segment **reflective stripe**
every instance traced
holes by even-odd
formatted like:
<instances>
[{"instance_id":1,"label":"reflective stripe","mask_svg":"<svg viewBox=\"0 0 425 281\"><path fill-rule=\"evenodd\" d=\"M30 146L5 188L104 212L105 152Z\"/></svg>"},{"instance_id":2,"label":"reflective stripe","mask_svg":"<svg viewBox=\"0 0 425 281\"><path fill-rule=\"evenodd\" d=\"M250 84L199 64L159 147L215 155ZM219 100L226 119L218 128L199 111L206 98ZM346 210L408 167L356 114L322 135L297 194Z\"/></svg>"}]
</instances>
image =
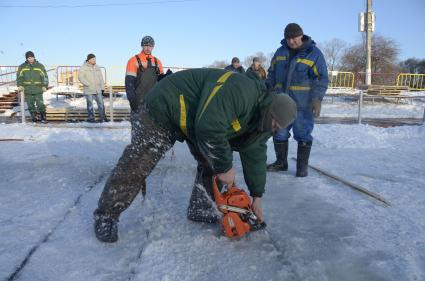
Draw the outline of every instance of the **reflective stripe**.
<instances>
[{"instance_id":1,"label":"reflective stripe","mask_svg":"<svg viewBox=\"0 0 425 281\"><path fill-rule=\"evenodd\" d=\"M180 106L180 128L182 132L183 132L186 137L187 135L187 119L185 102L183 94L179 96Z\"/></svg>"},{"instance_id":2,"label":"reflective stripe","mask_svg":"<svg viewBox=\"0 0 425 281\"><path fill-rule=\"evenodd\" d=\"M37 81L33 82L35 81L25 81L22 83L27 84L42 84L42 82Z\"/></svg>"},{"instance_id":3,"label":"reflective stripe","mask_svg":"<svg viewBox=\"0 0 425 281\"><path fill-rule=\"evenodd\" d=\"M23 68L23 70L22 68L19 74L19 75L23 75L21 74L25 71L29 71L31 69L27 68Z\"/></svg>"},{"instance_id":4,"label":"reflective stripe","mask_svg":"<svg viewBox=\"0 0 425 281\"><path fill-rule=\"evenodd\" d=\"M234 131L237 132L241 130L241 126L238 119L234 119L236 120L233 120L231 124Z\"/></svg>"},{"instance_id":5,"label":"reflective stripe","mask_svg":"<svg viewBox=\"0 0 425 281\"><path fill-rule=\"evenodd\" d=\"M128 71L127 70L126 75L130 76L137 77L137 73Z\"/></svg>"},{"instance_id":6,"label":"reflective stripe","mask_svg":"<svg viewBox=\"0 0 425 281\"><path fill-rule=\"evenodd\" d=\"M316 66L314 62L314 61L311 60L298 58L297 61L298 63L302 63L307 65L311 68L313 68L313 71L316 76L319 76L319 74Z\"/></svg>"},{"instance_id":7,"label":"reflective stripe","mask_svg":"<svg viewBox=\"0 0 425 281\"><path fill-rule=\"evenodd\" d=\"M298 58L297 61L298 63L302 63L307 65L311 67L314 65L314 61L311 60Z\"/></svg>"},{"instance_id":8,"label":"reflective stripe","mask_svg":"<svg viewBox=\"0 0 425 281\"><path fill-rule=\"evenodd\" d=\"M276 61L281 61L286 60L286 56L276 56Z\"/></svg>"},{"instance_id":9,"label":"reflective stripe","mask_svg":"<svg viewBox=\"0 0 425 281\"><path fill-rule=\"evenodd\" d=\"M283 88L283 87L282 83L278 83L274 86L277 88Z\"/></svg>"},{"instance_id":10,"label":"reflective stripe","mask_svg":"<svg viewBox=\"0 0 425 281\"><path fill-rule=\"evenodd\" d=\"M230 71L228 72L227 72L221 76L220 77L217 81L217 83L223 83L234 73Z\"/></svg>"},{"instance_id":11,"label":"reflective stripe","mask_svg":"<svg viewBox=\"0 0 425 281\"><path fill-rule=\"evenodd\" d=\"M319 75L316 65L313 66L313 71L316 76L320 76Z\"/></svg>"},{"instance_id":12,"label":"reflective stripe","mask_svg":"<svg viewBox=\"0 0 425 281\"><path fill-rule=\"evenodd\" d=\"M34 68L33 70L36 71L40 71L44 76L44 73L42 69L38 68Z\"/></svg>"},{"instance_id":13,"label":"reflective stripe","mask_svg":"<svg viewBox=\"0 0 425 281\"><path fill-rule=\"evenodd\" d=\"M309 86L291 86L290 85L289 90L298 91L307 91L311 89Z\"/></svg>"},{"instance_id":14,"label":"reflective stripe","mask_svg":"<svg viewBox=\"0 0 425 281\"><path fill-rule=\"evenodd\" d=\"M227 72L221 76L220 77L217 81L217 85L216 85L211 93L208 98L203 107L198 119L199 120L202 116L212 99L223 85L226 81L233 73L232 71L229 71Z\"/></svg>"}]
</instances>

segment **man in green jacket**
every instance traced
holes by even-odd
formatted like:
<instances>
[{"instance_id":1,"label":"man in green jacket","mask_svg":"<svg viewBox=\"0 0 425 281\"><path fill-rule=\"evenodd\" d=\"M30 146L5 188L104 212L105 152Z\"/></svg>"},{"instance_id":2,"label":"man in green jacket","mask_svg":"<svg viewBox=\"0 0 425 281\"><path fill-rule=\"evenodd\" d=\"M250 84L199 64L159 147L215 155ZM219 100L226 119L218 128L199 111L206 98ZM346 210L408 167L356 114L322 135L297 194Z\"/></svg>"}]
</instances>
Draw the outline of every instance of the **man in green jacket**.
<instances>
[{"instance_id":1,"label":"man in green jacket","mask_svg":"<svg viewBox=\"0 0 425 281\"><path fill-rule=\"evenodd\" d=\"M37 113L39 111L41 118L41 122L46 123L46 109L43 100L43 92L47 91L48 83L48 76L44 66L36 60L33 51L29 51L25 53L26 61L19 66L17 73L17 86L20 91L25 90L25 97L31 117L33 122L38 122Z\"/></svg>"},{"instance_id":2,"label":"man in green jacket","mask_svg":"<svg viewBox=\"0 0 425 281\"><path fill-rule=\"evenodd\" d=\"M148 176L166 151L170 149L176 141L186 141L198 164L198 171L188 210L188 218L195 221L214 222L218 219L213 211L211 186L212 176L216 174L222 185L233 186L235 178L235 170L233 166L233 151L238 151L242 162L244 178L253 199L253 209L261 221L263 220L261 198L264 192L266 179L266 143L275 131L290 124L296 117L296 104L289 96L269 93L256 77L218 69L193 69L176 73L164 79L153 87L139 107L138 120L132 139L131 144L127 146L107 182L98 203L98 207L94 213L95 222L94 226L96 237L102 242L115 242L118 238L117 220L119 216L133 201Z\"/></svg>"}]
</instances>

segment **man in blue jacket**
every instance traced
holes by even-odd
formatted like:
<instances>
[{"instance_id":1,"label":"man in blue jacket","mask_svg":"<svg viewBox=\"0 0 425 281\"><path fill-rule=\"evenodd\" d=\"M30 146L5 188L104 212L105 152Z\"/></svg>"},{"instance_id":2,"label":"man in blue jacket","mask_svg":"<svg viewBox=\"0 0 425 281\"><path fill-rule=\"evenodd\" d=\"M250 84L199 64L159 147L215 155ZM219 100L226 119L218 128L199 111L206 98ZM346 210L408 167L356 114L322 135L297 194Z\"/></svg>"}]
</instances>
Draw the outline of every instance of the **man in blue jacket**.
<instances>
[{"instance_id":1,"label":"man in blue jacket","mask_svg":"<svg viewBox=\"0 0 425 281\"><path fill-rule=\"evenodd\" d=\"M288 152L288 141L291 129L298 144L297 159L297 168L296 177L307 177L308 161L312 144L313 138L311 134L314 126L314 117L320 117L321 102L324 96L328 86L328 76L326 64L323 54L316 46L315 42L308 36L304 35L301 27L295 23L291 23L286 26L284 34L285 38L281 42L282 46L278 48L272 59L271 65L268 71L268 77L266 83L268 87L276 89L278 93L285 93L295 100L297 107L297 119L289 126L280 130L273 138L276 155L276 161L267 166L268 171L286 171L288 168L287 156Z\"/></svg>"}]
</instances>

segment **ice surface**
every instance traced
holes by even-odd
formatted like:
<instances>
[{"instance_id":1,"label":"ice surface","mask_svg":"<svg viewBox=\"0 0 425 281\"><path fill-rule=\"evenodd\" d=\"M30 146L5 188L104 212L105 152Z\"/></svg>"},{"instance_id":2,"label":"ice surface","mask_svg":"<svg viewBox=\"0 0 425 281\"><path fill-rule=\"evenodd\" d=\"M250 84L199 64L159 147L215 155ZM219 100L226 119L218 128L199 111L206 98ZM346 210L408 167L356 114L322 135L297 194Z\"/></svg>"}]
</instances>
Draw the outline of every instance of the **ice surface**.
<instances>
[{"instance_id":1,"label":"ice surface","mask_svg":"<svg viewBox=\"0 0 425 281\"><path fill-rule=\"evenodd\" d=\"M186 210L195 174L196 164L184 143L174 147L176 159L172 161L170 152L161 160L148 180L147 199L137 197L130 208L121 216L119 224L119 241L114 244L102 244L94 238L92 214L107 177L130 138L129 123L80 126L76 124L65 126L49 125L45 127L18 124L0 125L0 138L24 138L24 142L0 142L0 280L5 280L15 271L33 247L39 245L15 280L197 280L425 280L425 167L425 126L382 128L360 125L316 125L314 133L315 138L310 162L384 196L393 206L386 208L344 186L311 170L308 178L295 178L295 162L290 160L289 172L268 173L263 205L268 228L236 241L230 241L221 235L218 225L199 224L187 221ZM240 160L235 152L234 158L238 184L244 187ZM275 159L271 140L268 144L269 163ZM290 156L296 156L296 142L290 141ZM39 243L53 230L46 243Z\"/></svg>"}]
</instances>

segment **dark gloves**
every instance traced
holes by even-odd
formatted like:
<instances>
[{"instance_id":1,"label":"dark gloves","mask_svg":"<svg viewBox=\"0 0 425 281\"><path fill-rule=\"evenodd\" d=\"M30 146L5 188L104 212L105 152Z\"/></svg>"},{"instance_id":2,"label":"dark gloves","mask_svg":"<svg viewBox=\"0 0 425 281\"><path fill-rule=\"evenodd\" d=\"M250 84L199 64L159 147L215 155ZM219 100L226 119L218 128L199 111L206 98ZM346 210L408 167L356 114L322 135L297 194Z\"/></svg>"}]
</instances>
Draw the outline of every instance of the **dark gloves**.
<instances>
[{"instance_id":1,"label":"dark gloves","mask_svg":"<svg viewBox=\"0 0 425 281\"><path fill-rule=\"evenodd\" d=\"M173 73L169 68L165 74L159 74L158 77L157 81L159 82L160 81L167 76L173 74Z\"/></svg>"},{"instance_id":2,"label":"dark gloves","mask_svg":"<svg viewBox=\"0 0 425 281\"><path fill-rule=\"evenodd\" d=\"M317 118L320 116L321 106L321 101L318 99L314 99L313 101L312 99L311 105L314 117Z\"/></svg>"}]
</instances>

